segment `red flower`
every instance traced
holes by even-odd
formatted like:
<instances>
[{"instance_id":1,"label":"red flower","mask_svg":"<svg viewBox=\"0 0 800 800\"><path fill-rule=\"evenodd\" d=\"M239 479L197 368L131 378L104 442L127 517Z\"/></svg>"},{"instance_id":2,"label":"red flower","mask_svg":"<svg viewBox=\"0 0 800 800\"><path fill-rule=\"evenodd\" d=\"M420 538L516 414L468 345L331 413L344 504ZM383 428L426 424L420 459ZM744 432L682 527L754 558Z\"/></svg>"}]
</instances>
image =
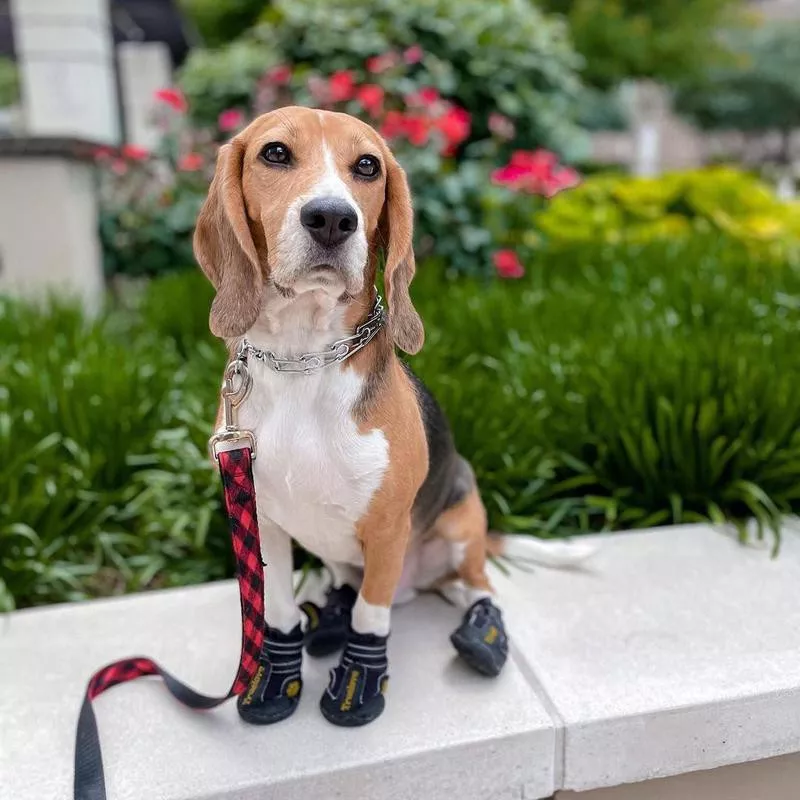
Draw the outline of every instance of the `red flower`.
<instances>
[{"instance_id":1,"label":"red flower","mask_svg":"<svg viewBox=\"0 0 800 800\"><path fill-rule=\"evenodd\" d=\"M469 137L471 126L471 115L465 109L458 107L451 107L447 112L435 121L435 125L445 138L445 147L443 151L444 155L453 155L458 146Z\"/></svg>"},{"instance_id":2,"label":"red flower","mask_svg":"<svg viewBox=\"0 0 800 800\"><path fill-rule=\"evenodd\" d=\"M114 174L119 175L124 175L128 170L128 164L122 159L114 159L111 165L111 169Z\"/></svg>"},{"instance_id":3,"label":"red flower","mask_svg":"<svg viewBox=\"0 0 800 800\"><path fill-rule=\"evenodd\" d=\"M387 113L381 126L380 132L385 138L390 139L396 138L404 133L405 127L405 117L401 112L392 110Z\"/></svg>"},{"instance_id":4,"label":"red flower","mask_svg":"<svg viewBox=\"0 0 800 800\"><path fill-rule=\"evenodd\" d=\"M156 91L155 96L157 101L171 107L174 110L179 113L185 113L188 108L188 104L184 95L178 88L169 88Z\"/></svg>"},{"instance_id":5,"label":"red flower","mask_svg":"<svg viewBox=\"0 0 800 800\"><path fill-rule=\"evenodd\" d=\"M125 158L135 161L144 161L150 157L150 151L144 147L128 144L122 147L121 152Z\"/></svg>"},{"instance_id":6,"label":"red flower","mask_svg":"<svg viewBox=\"0 0 800 800\"><path fill-rule=\"evenodd\" d=\"M411 65L420 62L422 59L424 54L422 48L416 44L404 50L403 56L405 63Z\"/></svg>"},{"instance_id":7,"label":"red flower","mask_svg":"<svg viewBox=\"0 0 800 800\"><path fill-rule=\"evenodd\" d=\"M524 268L515 251L507 249L496 251L493 255L493 261L495 269L499 277L506 279L516 279L524 277L525 272Z\"/></svg>"},{"instance_id":8,"label":"red flower","mask_svg":"<svg viewBox=\"0 0 800 800\"><path fill-rule=\"evenodd\" d=\"M361 105L371 116L375 117L379 116L382 110L384 97L384 89L376 84L365 84L357 89L356 93L356 97Z\"/></svg>"},{"instance_id":9,"label":"red flower","mask_svg":"<svg viewBox=\"0 0 800 800\"><path fill-rule=\"evenodd\" d=\"M559 165L556 155L543 149L534 151L516 151L508 164L494 171L491 177L493 183L505 186L511 190L537 194L550 198L559 192L577 185L581 178L575 170Z\"/></svg>"},{"instance_id":10,"label":"red flower","mask_svg":"<svg viewBox=\"0 0 800 800\"><path fill-rule=\"evenodd\" d=\"M338 102L350 100L353 96L355 91L355 83L353 71L347 70L342 70L334 73L329 80L330 97L333 102Z\"/></svg>"},{"instance_id":11,"label":"red flower","mask_svg":"<svg viewBox=\"0 0 800 800\"><path fill-rule=\"evenodd\" d=\"M429 134L429 123L426 117L412 115L407 115L404 120L404 132L410 143L416 146L422 146L427 142Z\"/></svg>"},{"instance_id":12,"label":"red flower","mask_svg":"<svg viewBox=\"0 0 800 800\"><path fill-rule=\"evenodd\" d=\"M288 84L292 77L292 69L289 65L281 64L274 67L267 71L264 77L267 82L273 85L280 86Z\"/></svg>"},{"instance_id":13,"label":"red flower","mask_svg":"<svg viewBox=\"0 0 800 800\"><path fill-rule=\"evenodd\" d=\"M218 126L221 131L228 132L237 130L244 124L244 113L238 109L231 108L221 112L218 118Z\"/></svg>"},{"instance_id":14,"label":"red flower","mask_svg":"<svg viewBox=\"0 0 800 800\"><path fill-rule=\"evenodd\" d=\"M178 161L177 168L181 171L197 171L203 168L205 162L203 156L198 153L193 152L185 155Z\"/></svg>"},{"instance_id":15,"label":"red flower","mask_svg":"<svg viewBox=\"0 0 800 800\"><path fill-rule=\"evenodd\" d=\"M430 123L427 118L417 115L405 115L397 111L389 111L384 119L381 129L382 134L387 140L404 136L415 146L423 146L428 140Z\"/></svg>"},{"instance_id":16,"label":"red flower","mask_svg":"<svg viewBox=\"0 0 800 800\"><path fill-rule=\"evenodd\" d=\"M398 55L393 50L386 53L368 58L365 63L366 68L369 72L377 74L392 68L399 63Z\"/></svg>"}]
</instances>

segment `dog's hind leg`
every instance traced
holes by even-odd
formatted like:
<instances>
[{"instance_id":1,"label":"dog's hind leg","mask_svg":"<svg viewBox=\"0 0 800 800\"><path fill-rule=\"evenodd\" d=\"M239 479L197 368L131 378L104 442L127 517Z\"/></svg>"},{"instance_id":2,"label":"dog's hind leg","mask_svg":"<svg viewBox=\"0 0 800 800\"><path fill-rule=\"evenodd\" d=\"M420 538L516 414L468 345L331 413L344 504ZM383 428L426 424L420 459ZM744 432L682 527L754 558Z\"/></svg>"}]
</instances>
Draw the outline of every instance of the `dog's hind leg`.
<instances>
[{"instance_id":1,"label":"dog's hind leg","mask_svg":"<svg viewBox=\"0 0 800 800\"><path fill-rule=\"evenodd\" d=\"M500 672L507 658L508 643L501 612L492 599L492 588L486 573L487 551L487 514L475 485L461 501L440 514L433 526L434 535L446 540L451 546L453 553L454 578L461 584L461 598L467 609L461 624L451 636L451 641L461 657L472 667L483 674L494 676ZM440 584L440 591L453 599L446 578ZM455 588L455 584L450 583L450 589Z\"/></svg>"}]
</instances>

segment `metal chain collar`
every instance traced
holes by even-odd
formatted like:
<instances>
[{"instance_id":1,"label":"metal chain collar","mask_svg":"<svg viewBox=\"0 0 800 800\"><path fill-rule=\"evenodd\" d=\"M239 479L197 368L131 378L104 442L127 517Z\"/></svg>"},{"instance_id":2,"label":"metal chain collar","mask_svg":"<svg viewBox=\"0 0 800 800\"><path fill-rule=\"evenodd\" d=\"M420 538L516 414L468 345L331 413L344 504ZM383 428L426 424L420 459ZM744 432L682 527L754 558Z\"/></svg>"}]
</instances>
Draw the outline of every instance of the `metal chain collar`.
<instances>
[{"instance_id":1,"label":"metal chain collar","mask_svg":"<svg viewBox=\"0 0 800 800\"><path fill-rule=\"evenodd\" d=\"M333 364L341 363L365 347L379 332L385 320L385 312L381 296L377 295L371 315L365 322L358 326L353 334L336 341L325 351L303 354L295 358L281 358L271 351L256 347L244 338L238 349L236 358L245 362L251 357L263 362L278 372L308 374L317 372Z\"/></svg>"}]
</instances>

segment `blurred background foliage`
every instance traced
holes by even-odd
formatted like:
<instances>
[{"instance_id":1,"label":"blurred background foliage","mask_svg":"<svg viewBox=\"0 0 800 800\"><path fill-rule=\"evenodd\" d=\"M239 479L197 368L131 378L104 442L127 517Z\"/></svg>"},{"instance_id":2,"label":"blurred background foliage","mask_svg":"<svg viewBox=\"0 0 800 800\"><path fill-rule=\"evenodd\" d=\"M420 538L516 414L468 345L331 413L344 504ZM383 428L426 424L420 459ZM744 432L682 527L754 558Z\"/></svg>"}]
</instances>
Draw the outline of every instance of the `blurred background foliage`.
<instances>
[{"instance_id":1,"label":"blurred background foliage","mask_svg":"<svg viewBox=\"0 0 800 800\"><path fill-rule=\"evenodd\" d=\"M800 205L780 199L757 165L733 163L642 178L587 160L589 132L627 127L626 86L642 78L668 85L682 113L711 130L780 131L787 147L800 122L800 28L793 23L760 24L734 0L498 0L494 2L431 0L231 0L182 0L206 46L195 48L172 86L159 94L158 119L164 138L152 152L133 147L98 151L100 235L113 292L105 312L93 320L61 302L35 307L0 298L0 483L0 609L200 581L232 574L217 477L205 454L225 353L207 330L211 289L192 263L191 231L209 182L219 144L263 111L293 102L354 113L383 131L409 174L415 198L419 273L412 292L427 326L427 345L411 362L444 404L460 447L476 468L493 527L550 536L705 520L739 524L754 518L761 533L777 531L781 515L800 511L800 364L795 353L800 327ZM16 73L0 62L0 108L16 99Z\"/></svg>"},{"instance_id":2,"label":"blurred background foliage","mask_svg":"<svg viewBox=\"0 0 800 800\"><path fill-rule=\"evenodd\" d=\"M19 97L19 86L18 71L15 63L9 59L0 56L0 109L12 106L16 103Z\"/></svg>"}]
</instances>

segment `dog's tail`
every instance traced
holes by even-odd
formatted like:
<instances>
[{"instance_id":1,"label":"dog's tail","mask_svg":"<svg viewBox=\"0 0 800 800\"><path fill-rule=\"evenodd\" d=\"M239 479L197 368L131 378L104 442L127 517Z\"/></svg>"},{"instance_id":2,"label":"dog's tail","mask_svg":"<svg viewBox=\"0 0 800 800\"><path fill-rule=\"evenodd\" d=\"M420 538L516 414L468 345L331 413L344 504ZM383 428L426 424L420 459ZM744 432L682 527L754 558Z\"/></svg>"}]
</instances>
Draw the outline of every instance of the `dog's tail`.
<instances>
[{"instance_id":1,"label":"dog's tail","mask_svg":"<svg viewBox=\"0 0 800 800\"><path fill-rule=\"evenodd\" d=\"M556 540L543 540L531 535L519 534L510 535L491 532L487 540L488 554L493 557L504 557L514 560L555 568L568 568L577 566L592 556L598 549L597 545L584 540L576 541L566 539Z\"/></svg>"}]
</instances>

